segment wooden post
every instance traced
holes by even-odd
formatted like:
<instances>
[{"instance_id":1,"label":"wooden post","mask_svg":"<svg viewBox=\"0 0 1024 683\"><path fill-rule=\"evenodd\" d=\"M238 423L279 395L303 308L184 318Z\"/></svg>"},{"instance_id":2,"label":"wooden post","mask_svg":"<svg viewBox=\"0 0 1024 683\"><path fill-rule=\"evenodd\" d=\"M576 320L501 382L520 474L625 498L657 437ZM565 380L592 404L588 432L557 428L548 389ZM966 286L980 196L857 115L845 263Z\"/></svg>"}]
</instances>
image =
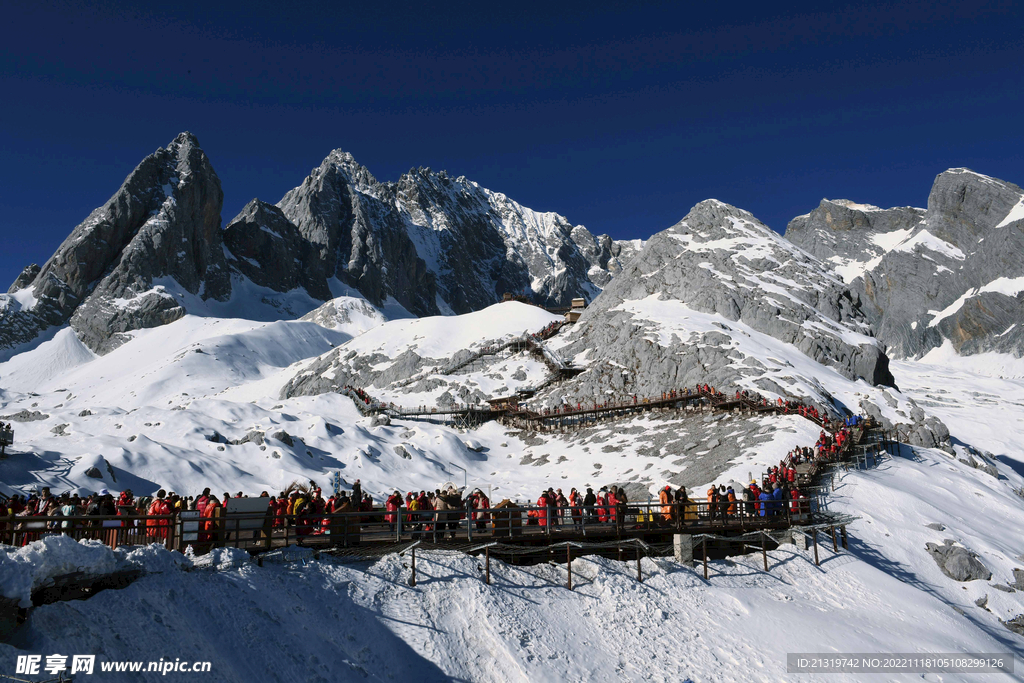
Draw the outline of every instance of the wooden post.
<instances>
[{"instance_id":1,"label":"wooden post","mask_svg":"<svg viewBox=\"0 0 1024 683\"><path fill-rule=\"evenodd\" d=\"M490 586L490 566L489 551L489 547L485 549L485 582Z\"/></svg>"},{"instance_id":2,"label":"wooden post","mask_svg":"<svg viewBox=\"0 0 1024 683\"><path fill-rule=\"evenodd\" d=\"M568 542L566 545L567 555L567 562L568 580L567 587L570 591L573 590L572 585L571 553L571 547Z\"/></svg>"},{"instance_id":3,"label":"wooden post","mask_svg":"<svg viewBox=\"0 0 1024 683\"><path fill-rule=\"evenodd\" d=\"M411 575L410 579L409 584L412 588L416 586L416 582L415 547L411 548Z\"/></svg>"},{"instance_id":4,"label":"wooden post","mask_svg":"<svg viewBox=\"0 0 1024 683\"><path fill-rule=\"evenodd\" d=\"M833 548L835 553L838 553L838 548L835 530L835 528L833 525L830 529L831 538L833 543Z\"/></svg>"},{"instance_id":5,"label":"wooden post","mask_svg":"<svg viewBox=\"0 0 1024 683\"><path fill-rule=\"evenodd\" d=\"M769 571L768 564L766 542L766 535L763 531L761 535L762 541L762 552L765 571L767 572Z\"/></svg>"},{"instance_id":6,"label":"wooden post","mask_svg":"<svg viewBox=\"0 0 1024 683\"><path fill-rule=\"evenodd\" d=\"M704 579L707 580L708 578L708 558L707 543L707 539L705 536L703 539L703 559Z\"/></svg>"},{"instance_id":7,"label":"wooden post","mask_svg":"<svg viewBox=\"0 0 1024 683\"><path fill-rule=\"evenodd\" d=\"M637 548L637 576L638 582L642 583L643 581L641 561L642 557L642 548L638 543Z\"/></svg>"},{"instance_id":8,"label":"wooden post","mask_svg":"<svg viewBox=\"0 0 1024 683\"><path fill-rule=\"evenodd\" d=\"M841 544L844 549L848 549L848 540L846 528L846 525L842 525L840 528L841 534Z\"/></svg>"},{"instance_id":9,"label":"wooden post","mask_svg":"<svg viewBox=\"0 0 1024 683\"><path fill-rule=\"evenodd\" d=\"M817 537L817 529L813 529L812 533L814 552L815 565L820 567L819 559Z\"/></svg>"}]
</instances>

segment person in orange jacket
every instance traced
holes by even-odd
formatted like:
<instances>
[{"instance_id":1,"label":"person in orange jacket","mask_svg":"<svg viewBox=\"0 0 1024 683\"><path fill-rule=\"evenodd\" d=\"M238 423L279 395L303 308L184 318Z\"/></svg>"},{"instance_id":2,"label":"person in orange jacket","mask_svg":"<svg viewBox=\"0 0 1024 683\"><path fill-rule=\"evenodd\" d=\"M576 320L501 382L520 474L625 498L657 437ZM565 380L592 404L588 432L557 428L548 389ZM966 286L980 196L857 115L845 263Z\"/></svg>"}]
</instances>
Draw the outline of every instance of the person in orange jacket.
<instances>
[{"instance_id":1,"label":"person in orange jacket","mask_svg":"<svg viewBox=\"0 0 1024 683\"><path fill-rule=\"evenodd\" d=\"M200 536L200 540L205 541L211 541L216 540L215 534L217 523L214 519L218 510L222 507L219 500L216 496L211 496L203 510L200 516L208 520L202 524L203 532Z\"/></svg>"},{"instance_id":2,"label":"person in orange jacket","mask_svg":"<svg viewBox=\"0 0 1024 683\"><path fill-rule=\"evenodd\" d=\"M667 485L659 492L659 500L661 507L661 514L663 521L671 523L674 517L674 512L672 504L673 498L671 487Z\"/></svg>"},{"instance_id":3,"label":"person in orange jacket","mask_svg":"<svg viewBox=\"0 0 1024 683\"><path fill-rule=\"evenodd\" d=\"M147 512L147 516L171 515L171 509L166 500L166 492L162 489L158 491L156 497L150 505ZM147 531L147 535L155 538L166 539L168 535L168 528L170 523L168 519L150 519L146 521Z\"/></svg>"}]
</instances>

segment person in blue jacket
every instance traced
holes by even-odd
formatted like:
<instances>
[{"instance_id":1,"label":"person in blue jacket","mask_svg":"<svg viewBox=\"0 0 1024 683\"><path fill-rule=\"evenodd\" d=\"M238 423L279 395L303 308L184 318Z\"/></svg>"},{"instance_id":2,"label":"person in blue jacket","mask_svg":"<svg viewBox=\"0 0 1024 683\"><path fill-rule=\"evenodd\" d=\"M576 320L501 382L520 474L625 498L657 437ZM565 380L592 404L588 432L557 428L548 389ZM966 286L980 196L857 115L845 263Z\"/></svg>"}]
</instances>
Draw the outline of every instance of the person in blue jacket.
<instances>
[{"instance_id":1,"label":"person in blue jacket","mask_svg":"<svg viewBox=\"0 0 1024 683\"><path fill-rule=\"evenodd\" d=\"M772 515L781 515L783 503L783 491L779 483L775 483L772 495L773 502L772 505Z\"/></svg>"},{"instance_id":2,"label":"person in blue jacket","mask_svg":"<svg viewBox=\"0 0 1024 683\"><path fill-rule=\"evenodd\" d=\"M768 509L772 504L772 495L767 492L767 490L762 490L762 491L758 498L761 503L760 506L760 516L764 517L769 514Z\"/></svg>"}]
</instances>

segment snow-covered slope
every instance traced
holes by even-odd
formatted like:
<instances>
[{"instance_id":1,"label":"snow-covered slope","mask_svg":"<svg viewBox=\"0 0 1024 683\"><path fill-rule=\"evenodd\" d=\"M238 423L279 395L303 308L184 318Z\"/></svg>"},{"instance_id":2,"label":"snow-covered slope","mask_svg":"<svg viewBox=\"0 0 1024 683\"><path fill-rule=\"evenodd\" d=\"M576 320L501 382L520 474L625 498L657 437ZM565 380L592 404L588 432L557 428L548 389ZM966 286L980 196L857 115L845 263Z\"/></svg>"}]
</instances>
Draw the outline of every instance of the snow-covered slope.
<instances>
[{"instance_id":1,"label":"snow-covered slope","mask_svg":"<svg viewBox=\"0 0 1024 683\"><path fill-rule=\"evenodd\" d=\"M459 316L438 316L389 322L326 354L304 367L284 388L282 396L314 395L337 390L347 385L369 390L378 398L392 400L397 389L405 389L416 397L396 400L399 404L435 405L446 389L454 389L461 403L475 391L477 400L494 397L510 390L507 385L464 377L457 387L448 385L453 380L445 369L460 365L488 346L500 346L503 342L537 332L562 318L538 307L513 301L493 305L480 311ZM522 356L512 368L487 368L492 380L499 379L494 373L527 374L516 381L528 383L528 379L542 380L544 372L540 364ZM448 391L446 403L454 402L455 397ZM460 374L472 373L472 367Z\"/></svg>"},{"instance_id":2,"label":"snow-covered slope","mask_svg":"<svg viewBox=\"0 0 1024 683\"><path fill-rule=\"evenodd\" d=\"M1001 624L1024 612L1021 594L993 588L1013 583L1020 538L1008 531L1024 525L1024 510L1009 488L1021 478L1010 471L1010 482L1000 481L929 449L914 455L886 460L875 469L842 475L832 505L862 518L850 528L850 549L834 555L828 542L820 544L821 567L815 567L812 551L785 544L768 553L769 572L764 571L759 553L710 563L710 580L667 557L642 560L643 583L637 582L635 564L587 556L572 561L574 591L567 590L565 565L510 566L491 560L491 585L483 584L480 559L453 552L420 552L417 557L417 586L408 586L408 558L392 554L371 564L348 565L298 549L268 557L261 568L230 548L200 559L190 572L160 549L126 554L89 548L96 567L135 566L150 572L124 590L105 591L88 600L39 606L9 644L0 644L0 659L11 662L21 653L99 652L99 661L175 659L211 662L211 680L390 680L409 677L424 681L769 681L793 679L786 669L787 653L1016 653L1019 657L1024 641ZM960 584L944 576L926 552L924 544L950 539L977 552L993 577ZM11 578L32 552L37 577L66 564L67 548L25 548L0 567ZM887 674L885 680L1010 681L1019 676L965 673L952 675ZM863 674L801 674L801 681L864 681ZM131 638L115 637L127 622L147 624ZM167 680L151 673L131 680Z\"/></svg>"}]
</instances>

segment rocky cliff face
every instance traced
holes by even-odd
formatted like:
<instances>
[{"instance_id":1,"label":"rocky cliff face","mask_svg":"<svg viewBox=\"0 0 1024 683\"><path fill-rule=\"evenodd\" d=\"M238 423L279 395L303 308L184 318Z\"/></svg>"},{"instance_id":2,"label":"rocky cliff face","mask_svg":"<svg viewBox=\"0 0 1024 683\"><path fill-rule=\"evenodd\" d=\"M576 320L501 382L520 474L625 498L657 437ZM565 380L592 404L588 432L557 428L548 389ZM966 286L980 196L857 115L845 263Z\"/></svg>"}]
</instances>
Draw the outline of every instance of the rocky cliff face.
<instances>
[{"instance_id":1,"label":"rocky cliff face","mask_svg":"<svg viewBox=\"0 0 1024 683\"><path fill-rule=\"evenodd\" d=\"M203 300L228 301L235 277L278 292L304 290L313 300L328 301L336 294L357 292L377 306L397 303L416 315L474 311L491 305L507 291L526 294L538 303L566 306L573 297L593 298L638 248L638 242L616 243L606 236L595 237L557 214L534 212L473 182L424 169L412 171L393 183L380 183L348 154L336 150L276 206L254 199L221 231L219 222L223 196L217 176L194 136L184 132L169 145L144 159L110 200L79 225L45 264L26 267L0 301L0 350L11 354L49 328L69 323L92 350L102 354L118 346L132 330L166 324L183 316L188 308L201 309Z\"/></svg>"},{"instance_id":2,"label":"rocky cliff face","mask_svg":"<svg viewBox=\"0 0 1024 683\"><path fill-rule=\"evenodd\" d=\"M952 169L937 176L929 196L927 209L877 209L849 203L825 201L812 213L791 221L785 237L836 265L836 271L846 276L868 319L895 357L916 357L948 342L961 354L995 351L1023 355L1024 343L1024 256L1024 193L1018 186L964 169Z\"/></svg>"},{"instance_id":3,"label":"rocky cliff face","mask_svg":"<svg viewBox=\"0 0 1024 683\"><path fill-rule=\"evenodd\" d=\"M909 207L899 207L888 209L842 200L823 199L818 207L810 213L793 219L786 228L785 237L821 260L832 265L845 282L849 283L877 264L879 259L893 246L907 236L924 219L925 209Z\"/></svg>"},{"instance_id":4,"label":"rocky cliff face","mask_svg":"<svg viewBox=\"0 0 1024 683\"><path fill-rule=\"evenodd\" d=\"M846 288L821 262L784 240L748 213L712 199L697 204L680 223L652 237L584 314L561 352L591 370L552 391L549 400L592 400L596 396L626 392L645 395L706 382L728 387L743 386L784 395L807 395L808 391L794 391L794 385L817 375L828 367L850 380L861 378L872 384L892 384L887 358Z\"/></svg>"},{"instance_id":5,"label":"rocky cliff face","mask_svg":"<svg viewBox=\"0 0 1024 683\"><path fill-rule=\"evenodd\" d=\"M0 347L10 348L29 341L47 327L69 322L90 349L102 353L119 345L128 331L164 324L184 315L184 307L166 287L172 279L184 291L202 298L227 299L231 284L222 249L220 214L223 198L220 182L194 136L186 132L142 161L111 199L80 224L41 268L29 266L18 278L7 295L0 298Z\"/></svg>"},{"instance_id":6,"label":"rocky cliff face","mask_svg":"<svg viewBox=\"0 0 1024 683\"><path fill-rule=\"evenodd\" d=\"M380 183L348 154L336 150L295 189L287 193L277 206L310 247L311 255L304 265L309 278L326 284L333 278L357 290L378 306L392 298L417 315L476 311L498 301L505 292L526 293L535 302L553 306L567 305L573 297L594 298L636 248L631 242L617 244L606 236L595 237L581 226L574 226L558 214L534 212L467 179L425 169L411 170L396 182ZM282 259L258 261L268 271L286 270L292 267Z\"/></svg>"}]
</instances>

